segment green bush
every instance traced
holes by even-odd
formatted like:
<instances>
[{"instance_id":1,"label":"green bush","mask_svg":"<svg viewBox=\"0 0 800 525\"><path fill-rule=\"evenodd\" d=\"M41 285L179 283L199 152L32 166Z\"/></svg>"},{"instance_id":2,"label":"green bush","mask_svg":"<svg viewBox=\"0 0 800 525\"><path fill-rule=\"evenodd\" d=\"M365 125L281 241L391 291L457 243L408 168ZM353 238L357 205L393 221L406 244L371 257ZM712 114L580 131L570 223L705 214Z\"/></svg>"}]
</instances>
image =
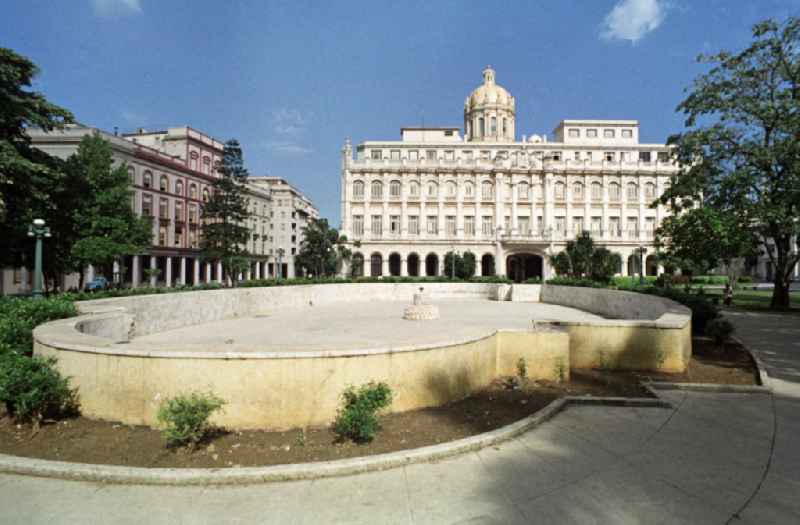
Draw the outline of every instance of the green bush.
<instances>
[{"instance_id":1,"label":"green bush","mask_svg":"<svg viewBox=\"0 0 800 525\"><path fill-rule=\"evenodd\" d=\"M56 418L77 413L78 405L77 389L70 388L69 379L62 376L55 367L56 360L52 358L30 357L11 351L0 352L0 402L4 403L9 413L18 421L38 423L45 418Z\"/></svg>"},{"instance_id":2,"label":"green bush","mask_svg":"<svg viewBox=\"0 0 800 525\"><path fill-rule=\"evenodd\" d=\"M524 281L524 284L540 284L542 283L542 279L539 277L533 277Z\"/></svg>"},{"instance_id":3,"label":"green bush","mask_svg":"<svg viewBox=\"0 0 800 525\"><path fill-rule=\"evenodd\" d=\"M719 317L708 322L705 328L705 334L710 337L712 337L717 345L722 345L730 336L733 333L734 329L733 325L726 319Z\"/></svg>"},{"instance_id":4,"label":"green bush","mask_svg":"<svg viewBox=\"0 0 800 525\"><path fill-rule=\"evenodd\" d=\"M185 395L180 395L162 402L157 415L158 420L163 426L162 435L166 440L168 446L180 446L184 445L195 446L206 436L210 428L209 419L212 414L223 407L225 401L212 393L200 393L195 392Z\"/></svg>"},{"instance_id":5,"label":"green bush","mask_svg":"<svg viewBox=\"0 0 800 525\"><path fill-rule=\"evenodd\" d=\"M342 439L350 439L358 443L368 442L373 439L379 428L377 413L391 404L393 395L390 387L384 382L370 382L357 388L353 386L347 388L342 395L342 405L338 411L333 426L334 432Z\"/></svg>"},{"instance_id":6,"label":"green bush","mask_svg":"<svg viewBox=\"0 0 800 525\"><path fill-rule=\"evenodd\" d=\"M75 307L69 299L62 297L35 300L28 298L0 298L0 347L5 347L19 354L32 355L33 336L32 332L35 327L48 321L70 317L77 314Z\"/></svg>"},{"instance_id":7,"label":"green bush","mask_svg":"<svg viewBox=\"0 0 800 525\"><path fill-rule=\"evenodd\" d=\"M741 283L751 283L753 282L753 278L750 276L741 276L738 278L738 282Z\"/></svg>"},{"instance_id":8,"label":"green bush","mask_svg":"<svg viewBox=\"0 0 800 525\"><path fill-rule=\"evenodd\" d=\"M725 285L728 281L727 276L722 276L707 275L703 276L692 276L690 280L692 284Z\"/></svg>"},{"instance_id":9,"label":"green bush","mask_svg":"<svg viewBox=\"0 0 800 525\"><path fill-rule=\"evenodd\" d=\"M708 323L719 316L720 311L718 307L712 303L709 297L704 295L688 293L675 288L653 288L643 291L646 293L650 293L668 298L686 306L692 311L692 329L694 334L704 334Z\"/></svg>"}]
</instances>

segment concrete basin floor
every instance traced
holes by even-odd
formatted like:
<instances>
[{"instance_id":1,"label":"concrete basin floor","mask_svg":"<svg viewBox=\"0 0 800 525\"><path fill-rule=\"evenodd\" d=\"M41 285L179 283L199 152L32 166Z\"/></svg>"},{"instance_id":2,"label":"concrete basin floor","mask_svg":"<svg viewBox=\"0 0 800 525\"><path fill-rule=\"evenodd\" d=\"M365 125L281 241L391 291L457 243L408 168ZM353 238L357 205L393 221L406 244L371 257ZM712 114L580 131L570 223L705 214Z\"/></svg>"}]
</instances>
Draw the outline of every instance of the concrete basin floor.
<instances>
[{"instance_id":1,"label":"concrete basin floor","mask_svg":"<svg viewBox=\"0 0 800 525\"><path fill-rule=\"evenodd\" d=\"M431 344L442 344L488 335L499 329L530 329L533 320L578 320L601 319L598 315L562 306L540 303L501 302L484 300L438 301L429 301L439 307L441 317L435 320L411 321L402 319L403 309L410 303L403 301L350 302L285 311L278 309L253 313L252 316L218 321L161 332L135 338L131 341L138 345L146 344L175 346L181 344L192 345L192 350L220 351L233 344L261 351L304 351L382 349Z\"/></svg>"}]
</instances>

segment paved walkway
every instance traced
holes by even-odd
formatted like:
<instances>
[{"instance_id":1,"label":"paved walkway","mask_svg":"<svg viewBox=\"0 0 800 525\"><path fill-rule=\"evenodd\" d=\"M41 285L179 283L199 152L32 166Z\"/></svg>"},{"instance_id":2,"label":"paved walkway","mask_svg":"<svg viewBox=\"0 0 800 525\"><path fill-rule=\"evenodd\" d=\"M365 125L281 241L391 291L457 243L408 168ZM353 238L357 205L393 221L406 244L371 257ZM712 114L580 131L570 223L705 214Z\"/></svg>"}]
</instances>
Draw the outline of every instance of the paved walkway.
<instances>
[{"instance_id":1,"label":"paved walkway","mask_svg":"<svg viewBox=\"0 0 800 525\"><path fill-rule=\"evenodd\" d=\"M342 478L240 487L161 487L105 485L15 476L0 476L0 520L4 523L281 523L604 523L625 524L688 523L739 524L800 523L800 399L790 395L798 381L790 374L781 380L788 384L777 395L670 392L665 395L675 408L571 407L547 423L506 444L433 464L426 464ZM791 343L796 342L797 317L768 320L772 329L761 332L761 319L731 315L742 337L762 344L761 353L775 352L775 372L783 369L778 360L794 363Z\"/></svg>"}]
</instances>

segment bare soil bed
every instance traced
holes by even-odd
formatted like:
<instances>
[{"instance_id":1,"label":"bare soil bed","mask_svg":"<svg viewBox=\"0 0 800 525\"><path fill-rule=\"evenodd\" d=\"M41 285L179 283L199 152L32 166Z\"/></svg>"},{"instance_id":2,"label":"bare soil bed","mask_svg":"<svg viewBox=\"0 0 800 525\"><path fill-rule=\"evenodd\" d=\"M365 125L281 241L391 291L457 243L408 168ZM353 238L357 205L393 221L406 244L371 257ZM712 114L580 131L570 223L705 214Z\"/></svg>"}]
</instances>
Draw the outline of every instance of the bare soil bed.
<instances>
[{"instance_id":1,"label":"bare soil bed","mask_svg":"<svg viewBox=\"0 0 800 525\"><path fill-rule=\"evenodd\" d=\"M227 431L220 428L196 449L167 449L159 432L150 428L92 420L80 417L56 422L47 422L36 432L29 426L16 424L9 417L0 417L0 453L62 461L144 467L199 468L258 466L333 460L416 448L454 440L496 429L533 414L557 398L569 395L648 397L649 393L641 387L640 380L648 378L667 381L742 384L755 384L755 368L748 353L732 342L720 351L708 340L694 340L695 355L687 372L683 374L660 374L595 370L573 370L570 382L564 384L525 380L511 388L510 378L501 379L466 399L439 407L386 415L381 418L382 427L374 441L367 444L337 441L336 436L329 428L297 429L283 432L265 431Z\"/></svg>"},{"instance_id":2,"label":"bare soil bed","mask_svg":"<svg viewBox=\"0 0 800 525\"><path fill-rule=\"evenodd\" d=\"M711 339L704 337L697 337L692 340L693 350L692 360L686 372L679 374L667 374L649 373L645 375L655 381L743 385L759 385L757 368L750 355L738 342L729 341L720 346L716 345Z\"/></svg>"}]
</instances>

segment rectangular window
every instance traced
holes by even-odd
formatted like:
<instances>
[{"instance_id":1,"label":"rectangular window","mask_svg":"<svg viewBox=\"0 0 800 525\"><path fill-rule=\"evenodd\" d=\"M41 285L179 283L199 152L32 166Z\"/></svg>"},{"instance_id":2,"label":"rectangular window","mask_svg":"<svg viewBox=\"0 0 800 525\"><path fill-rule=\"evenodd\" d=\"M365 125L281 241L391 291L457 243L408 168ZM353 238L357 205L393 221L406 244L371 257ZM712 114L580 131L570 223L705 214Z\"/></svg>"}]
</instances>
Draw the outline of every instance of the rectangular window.
<instances>
[{"instance_id":1,"label":"rectangular window","mask_svg":"<svg viewBox=\"0 0 800 525\"><path fill-rule=\"evenodd\" d=\"M639 154L639 161L648 163L651 162L651 153L648 151L640 151Z\"/></svg>"},{"instance_id":2,"label":"rectangular window","mask_svg":"<svg viewBox=\"0 0 800 525\"><path fill-rule=\"evenodd\" d=\"M589 138L597 138L598 134L597 129L587 129L586 132L586 137Z\"/></svg>"},{"instance_id":3,"label":"rectangular window","mask_svg":"<svg viewBox=\"0 0 800 525\"><path fill-rule=\"evenodd\" d=\"M446 150L445 153L445 160L449 161L453 161L454 159L454 151L452 150Z\"/></svg>"},{"instance_id":4,"label":"rectangular window","mask_svg":"<svg viewBox=\"0 0 800 525\"><path fill-rule=\"evenodd\" d=\"M584 231L584 224L583 217L581 216L576 216L574 217L573 218L573 230L575 234L578 234Z\"/></svg>"},{"instance_id":5,"label":"rectangular window","mask_svg":"<svg viewBox=\"0 0 800 525\"><path fill-rule=\"evenodd\" d=\"M593 159L593 155L591 151L587 151L585 154L585 160L590 161L594 160Z\"/></svg>"},{"instance_id":6,"label":"rectangular window","mask_svg":"<svg viewBox=\"0 0 800 525\"><path fill-rule=\"evenodd\" d=\"M591 232L595 235L599 235L602 228L602 217L598 216L593 216L591 219Z\"/></svg>"},{"instance_id":7,"label":"rectangular window","mask_svg":"<svg viewBox=\"0 0 800 525\"><path fill-rule=\"evenodd\" d=\"M426 152L426 156L427 160L434 161L437 159L437 154L435 150L427 150Z\"/></svg>"},{"instance_id":8,"label":"rectangular window","mask_svg":"<svg viewBox=\"0 0 800 525\"><path fill-rule=\"evenodd\" d=\"M400 151L398 150L391 150L390 152L390 156L391 160L400 160Z\"/></svg>"},{"instance_id":9,"label":"rectangular window","mask_svg":"<svg viewBox=\"0 0 800 525\"><path fill-rule=\"evenodd\" d=\"M465 235L470 236L475 236L475 216L464 216L464 225Z\"/></svg>"},{"instance_id":10,"label":"rectangular window","mask_svg":"<svg viewBox=\"0 0 800 525\"><path fill-rule=\"evenodd\" d=\"M465 151L462 153L464 160L468 161L471 161L473 158L473 152L471 151Z\"/></svg>"},{"instance_id":11,"label":"rectangular window","mask_svg":"<svg viewBox=\"0 0 800 525\"><path fill-rule=\"evenodd\" d=\"M566 233L566 221L564 216L556 216L555 219L555 228L557 232L562 234Z\"/></svg>"},{"instance_id":12,"label":"rectangular window","mask_svg":"<svg viewBox=\"0 0 800 525\"><path fill-rule=\"evenodd\" d=\"M167 199L160 199L159 208L159 217L163 219L168 219L169 217L168 208L169 210L169 204Z\"/></svg>"},{"instance_id":13,"label":"rectangular window","mask_svg":"<svg viewBox=\"0 0 800 525\"><path fill-rule=\"evenodd\" d=\"M632 130L628 129L623 129L621 133L622 138L628 138L626 139L632 138L633 134L632 135Z\"/></svg>"},{"instance_id":14,"label":"rectangular window","mask_svg":"<svg viewBox=\"0 0 800 525\"><path fill-rule=\"evenodd\" d=\"M374 235L382 235L382 215L373 215L371 218L371 233Z\"/></svg>"},{"instance_id":15,"label":"rectangular window","mask_svg":"<svg viewBox=\"0 0 800 525\"><path fill-rule=\"evenodd\" d=\"M614 152L605 152L604 157L606 162L614 162L615 158L615 156Z\"/></svg>"},{"instance_id":16,"label":"rectangular window","mask_svg":"<svg viewBox=\"0 0 800 525\"><path fill-rule=\"evenodd\" d=\"M648 234L651 237L655 229L655 218L653 217L647 217L645 221L645 230Z\"/></svg>"},{"instance_id":17,"label":"rectangular window","mask_svg":"<svg viewBox=\"0 0 800 525\"><path fill-rule=\"evenodd\" d=\"M606 138L614 138L615 136L615 130L611 129L605 129L603 132L603 137Z\"/></svg>"},{"instance_id":18,"label":"rectangular window","mask_svg":"<svg viewBox=\"0 0 800 525\"><path fill-rule=\"evenodd\" d=\"M611 237L618 237L621 235L620 226L620 217L609 217L609 228Z\"/></svg>"},{"instance_id":19,"label":"rectangular window","mask_svg":"<svg viewBox=\"0 0 800 525\"><path fill-rule=\"evenodd\" d=\"M574 160L576 161L580 161L580 152L576 151L574 153Z\"/></svg>"},{"instance_id":20,"label":"rectangular window","mask_svg":"<svg viewBox=\"0 0 800 525\"><path fill-rule=\"evenodd\" d=\"M666 152L658 152L657 155L658 162L668 162L669 160L669 154Z\"/></svg>"},{"instance_id":21,"label":"rectangular window","mask_svg":"<svg viewBox=\"0 0 800 525\"><path fill-rule=\"evenodd\" d=\"M427 217L427 230L426 230L428 234L434 235L438 234L438 216L432 215Z\"/></svg>"},{"instance_id":22,"label":"rectangular window","mask_svg":"<svg viewBox=\"0 0 800 525\"><path fill-rule=\"evenodd\" d=\"M419 217L415 215L408 217L408 233L412 235L419 235Z\"/></svg>"},{"instance_id":23,"label":"rectangular window","mask_svg":"<svg viewBox=\"0 0 800 525\"><path fill-rule=\"evenodd\" d=\"M492 236L494 232L493 224L493 220L492 216L482 216L482 234L485 236Z\"/></svg>"},{"instance_id":24,"label":"rectangular window","mask_svg":"<svg viewBox=\"0 0 800 525\"><path fill-rule=\"evenodd\" d=\"M572 128L574 129L568 129L568 136L571 138L578 138L580 137L580 133L579 129Z\"/></svg>"},{"instance_id":25,"label":"rectangular window","mask_svg":"<svg viewBox=\"0 0 800 525\"><path fill-rule=\"evenodd\" d=\"M162 246L166 246L167 244L167 227L165 226L160 226L159 229L159 245Z\"/></svg>"},{"instance_id":26,"label":"rectangular window","mask_svg":"<svg viewBox=\"0 0 800 525\"><path fill-rule=\"evenodd\" d=\"M400 232L400 216L398 215L394 215L390 216L390 232L393 234L399 234Z\"/></svg>"},{"instance_id":27,"label":"rectangular window","mask_svg":"<svg viewBox=\"0 0 800 525\"><path fill-rule=\"evenodd\" d=\"M416 150L411 150L408 152L408 156L409 160L416 161L419 159L419 152Z\"/></svg>"},{"instance_id":28,"label":"rectangular window","mask_svg":"<svg viewBox=\"0 0 800 525\"><path fill-rule=\"evenodd\" d=\"M504 231L508 233L509 232L511 231L511 218L508 216L504 216Z\"/></svg>"},{"instance_id":29,"label":"rectangular window","mask_svg":"<svg viewBox=\"0 0 800 525\"><path fill-rule=\"evenodd\" d=\"M177 246L181 246L183 235L183 228L179 226L176 226L174 232L174 245Z\"/></svg>"},{"instance_id":30,"label":"rectangular window","mask_svg":"<svg viewBox=\"0 0 800 525\"><path fill-rule=\"evenodd\" d=\"M638 218L634 217L627 217L627 232L629 238L633 238L637 235L638 231Z\"/></svg>"},{"instance_id":31,"label":"rectangular window","mask_svg":"<svg viewBox=\"0 0 800 525\"><path fill-rule=\"evenodd\" d=\"M520 234L528 236L530 233L530 224L529 217L518 217L518 225Z\"/></svg>"},{"instance_id":32,"label":"rectangular window","mask_svg":"<svg viewBox=\"0 0 800 525\"><path fill-rule=\"evenodd\" d=\"M357 236L363 236L364 230L363 215L354 215L353 217L352 226L353 234Z\"/></svg>"},{"instance_id":33,"label":"rectangular window","mask_svg":"<svg viewBox=\"0 0 800 525\"><path fill-rule=\"evenodd\" d=\"M456 217L451 215L446 217L446 233L448 236L453 237L456 235Z\"/></svg>"},{"instance_id":34,"label":"rectangular window","mask_svg":"<svg viewBox=\"0 0 800 525\"><path fill-rule=\"evenodd\" d=\"M371 150L371 159L374 160L382 160L382 150Z\"/></svg>"}]
</instances>

